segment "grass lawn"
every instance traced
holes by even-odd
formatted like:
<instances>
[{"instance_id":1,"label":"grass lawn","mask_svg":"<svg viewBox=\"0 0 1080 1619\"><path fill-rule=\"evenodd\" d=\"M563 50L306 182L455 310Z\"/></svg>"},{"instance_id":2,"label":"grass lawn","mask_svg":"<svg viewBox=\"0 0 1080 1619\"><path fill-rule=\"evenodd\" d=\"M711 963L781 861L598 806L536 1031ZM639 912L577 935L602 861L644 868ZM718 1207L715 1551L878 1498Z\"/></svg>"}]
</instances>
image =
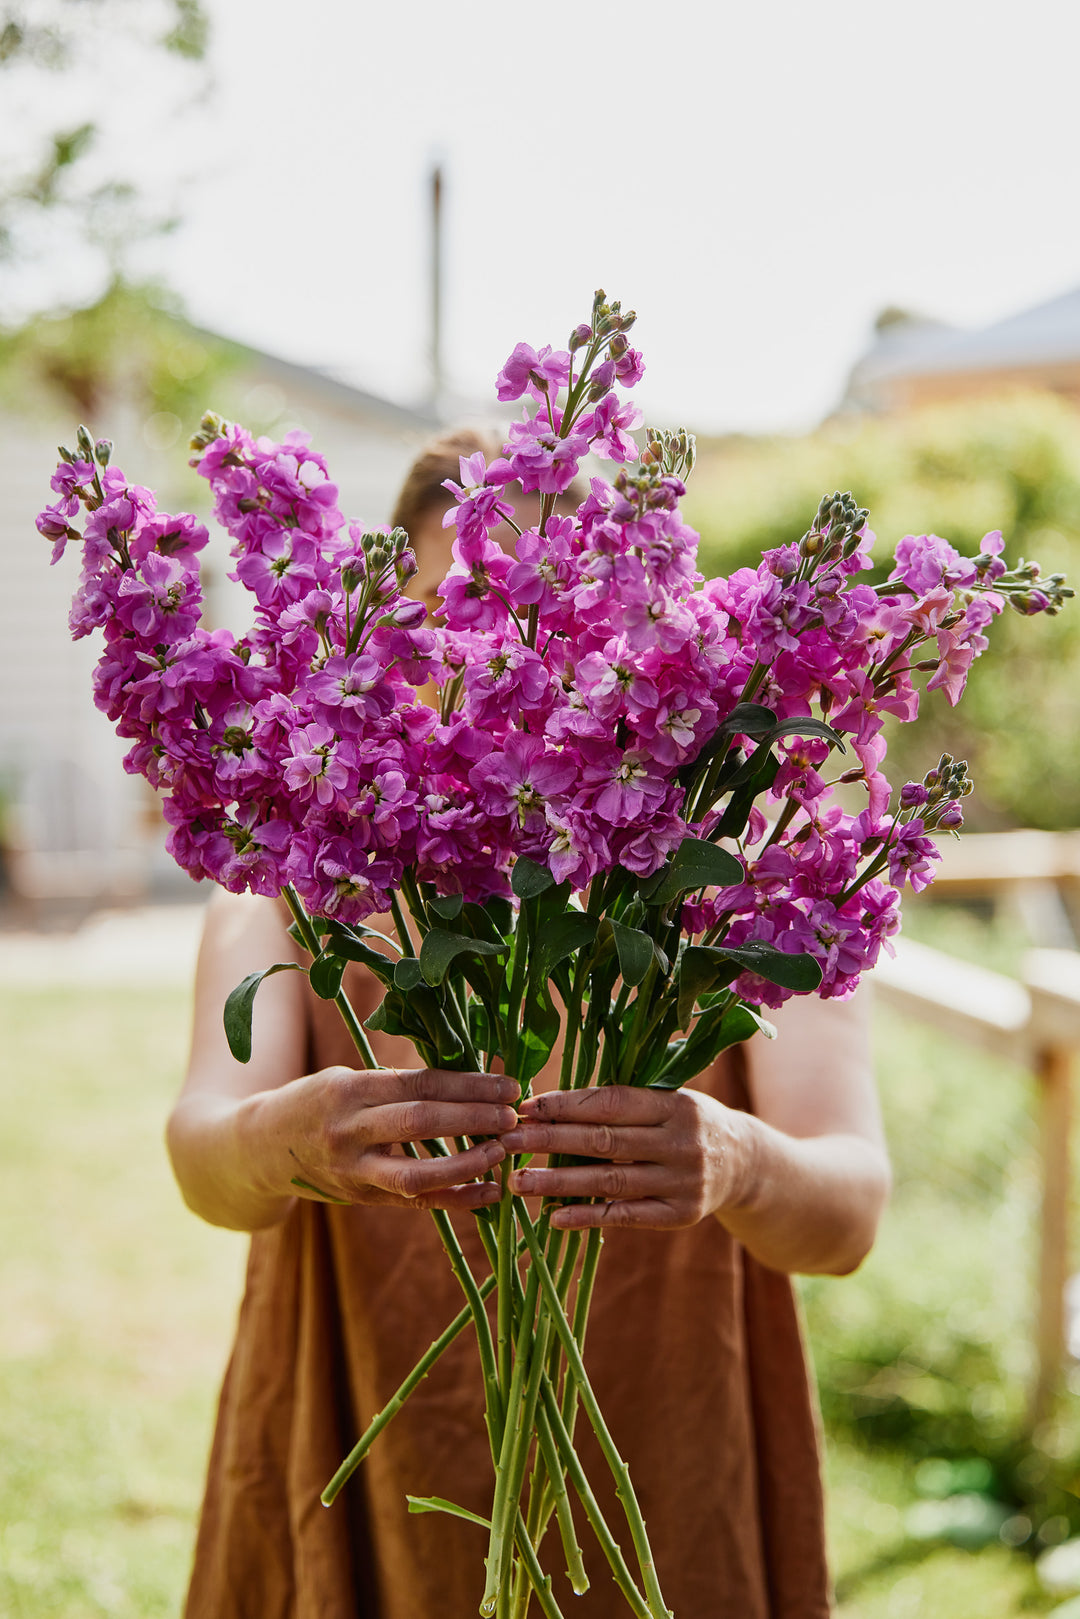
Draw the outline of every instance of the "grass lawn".
<instances>
[{"instance_id":1,"label":"grass lawn","mask_svg":"<svg viewBox=\"0 0 1080 1619\"><path fill-rule=\"evenodd\" d=\"M6 1075L0 1103L0 1611L11 1619L146 1619L177 1615L185 1582L213 1409L240 1287L244 1239L205 1227L185 1210L171 1180L160 1135L186 1043L189 997L180 991L0 992ZM1049 1612L1055 1603L1035 1585L1030 1558L996 1540L976 1551L906 1534L942 1432L963 1452L969 1433L992 1443L1016 1418L1027 1373L1035 1177L1026 1085L1013 1071L969 1056L881 1014L881 1070L897 1170L897 1197L875 1255L853 1279L813 1279L803 1287L830 1430L831 1532L842 1619L1002 1619ZM1073 1436L1059 1433L1047 1445L1064 1454Z\"/></svg>"}]
</instances>

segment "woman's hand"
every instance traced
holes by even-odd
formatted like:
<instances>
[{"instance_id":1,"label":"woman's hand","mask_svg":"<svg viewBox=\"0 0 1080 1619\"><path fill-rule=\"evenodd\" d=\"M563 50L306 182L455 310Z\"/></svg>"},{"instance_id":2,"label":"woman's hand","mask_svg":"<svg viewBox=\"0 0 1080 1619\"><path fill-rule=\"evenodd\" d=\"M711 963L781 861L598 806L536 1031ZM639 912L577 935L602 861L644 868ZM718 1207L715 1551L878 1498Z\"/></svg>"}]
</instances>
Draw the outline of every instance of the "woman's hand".
<instances>
[{"instance_id":1,"label":"woman's hand","mask_svg":"<svg viewBox=\"0 0 1080 1619\"><path fill-rule=\"evenodd\" d=\"M731 1109L707 1094L689 1087L673 1092L614 1086L545 1093L519 1105L519 1125L501 1138L507 1151L574 1155L600 1161L564 1167L521 1167L511 1172L514 1193L594 1199L553 1210L551 1224L562 1229L612 1226L666 1229L688 1227L713 1214L759 1262L777 1271L845 1274L857 1267L869 1250L890 1185L888 1162L866 1094L858 1085L836 1081L839 1102L823 1081L816 1116L812 1103L788 1099L787 1111L807 1133L801 1136L753 1114ZM761 1086L766 1103L782 1114L787 1083Z\"/></svg>"},{"instance_id":2,"label":"woman's hand","mask_svg":"<svg viewBox=\"0 0 1080 1619\"><path fill-rule=\"evenodd\" d=\"M168 1141L178 1180L189 1207L213 1224L252 1231L280 1221L296 1196L354 1204L453 1209L475 1208L499 1199L499 1185L480 1179L507 1155L498 1135L514 1125L517 1085L503 1076L424 1069L362 1071L335 1066L241 1097L194 1084L185 1089L169 1120ZM391 1150L399 1144L453 1136L495 1137L445 1157L409 1157Z\"/></svg>"},{"instance_id":3,"label":"woman's hand","mask_svg":"<svg viewBox=\"0 0 1080 1619\"><path fill-rule=\"evenodd\" d=\"M383 1204L446 1209L478 1207L499 1199L499 1185L479 1179L503 1159L507 1153L498 1137L515 1123L516 1083L499 1075L426 1069L362 1071L333 1066L249 1099L246 1132L262 1188L271 1195L323 1196L351 1204ZM414 1158L391 1152L395 1145L432 1139L473 1136L493 1138L447 1157ZM311 1190L296 1189L294 1178L307 1182Z\"/></svg>"},{"instance_id":4,"label":"woman's hand","mask_svg":"<svg viewBox=\"0 0 1080 1619\"><path fill-rule=\"evenodd\" d=\"M663 1091L621 1086L545 1092L519 1105L519 1126L502 1137L503 1147L515 1153L572 1155L602 1161L563 1167L525 1167L514 1170L510 1182L514 1193L598 1199L590 1204L576 1204L554 1211L551 1224L564 1229L602 1225L659 1228L687 1227L739 1200L749 1179L753 1140L747 1116L696 1090Z\"/></svg>"}]
</instances>

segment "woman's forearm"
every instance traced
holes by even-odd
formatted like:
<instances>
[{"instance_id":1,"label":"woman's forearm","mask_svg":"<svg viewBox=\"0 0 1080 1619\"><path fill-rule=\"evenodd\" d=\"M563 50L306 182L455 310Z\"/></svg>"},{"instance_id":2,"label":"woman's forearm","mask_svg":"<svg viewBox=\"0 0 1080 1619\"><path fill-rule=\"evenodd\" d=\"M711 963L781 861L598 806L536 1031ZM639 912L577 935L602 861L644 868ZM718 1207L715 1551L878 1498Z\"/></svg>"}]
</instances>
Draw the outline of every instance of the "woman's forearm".
<instances>
[{"instance_id":1,"label":"woman's forearm","mask_svg":"<svg viewBox=\"0 0 1080 1619\"><path fill-rule=\"evenodd\" d=\"M801 1138L791 1136L749 1114L739 1116L740 1166L730 1198L715 1214L734 1237L763 1265L782 1272L846 1274L857 1268L869 1251L892 1183L885 1149L859 1135L839 1133Z\"/></svg>"},{"instance_id":2,"label":"woman's forearm","mask_svg":"<svg viewBox=\"0 0 1080 1619\"><path fill-rule=\"evenodd\" d=\"M261 1094L238 1098L198 1090L185 1093L175 1106L167 1128L167 1143L178 1183L187 1206L209 1223L235 1230L254 1231L277 1223L285 1216L295 1199L263 1184L257 1167L266 1155L258 1147L265 1097Z\"/></svg>"}]
</instances>

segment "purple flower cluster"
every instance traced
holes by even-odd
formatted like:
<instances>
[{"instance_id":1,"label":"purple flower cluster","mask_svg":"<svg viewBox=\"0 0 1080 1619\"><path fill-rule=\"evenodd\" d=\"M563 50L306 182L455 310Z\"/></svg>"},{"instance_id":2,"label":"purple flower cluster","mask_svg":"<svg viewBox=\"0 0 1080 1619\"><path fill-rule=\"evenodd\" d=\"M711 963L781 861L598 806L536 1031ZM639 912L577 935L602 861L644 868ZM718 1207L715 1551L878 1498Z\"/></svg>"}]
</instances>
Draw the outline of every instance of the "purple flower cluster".
<instances>
[{"instance_id":1,"label":"purple flower cluster","mask_svg":"<svg viewBox=\"0 0 1080 1619\"><path fill-rule=\"evenodd\" d=\"M883 769L885 716L916 717L920 671L954 703L1011 589L1022 612L1039 610L1031 574L1006 575L997 534L970 560L933 535L903 540L885 585L863 583L873 536L849 496L826 499L806 536L725 579L703 580L696 566L697 537L678 512L693 448L685 435L653 435L638 456L639 412L615 391L641 377L641 358L625 338L633 319L598 299L591 322L576 329L567 352L518 344L496 382L500 400L530 399L498 459L463 458L446 521L457 529L438 628L405 592L416 565L405 534L346 524L324 461L298 433L278 445L208 416L194 444L241 581L256 600L254 628L243 638L201 627L198 555L207 531L190 516L170 517L83 442L52 479L57 499L37 521L59 557L69 539L82 539L83 570L72 611L72 634L104 631L94 698L132 745L125 764L163 791L171 854L194 876L272 896L292 883L311 912L352 922L386 909L405 876L475 900L506 892L514 860L526 855L578 890L617 867L648 879L688 834L731 837L745 870L741 883L684 905L683 928L709 943L761 941L820 960L823 995L847 995L899 925L898 888L928 882L937 851L927 833L959 824L963 769L906 787L895 812ZM573 517L555 510L588 451L618 465L613 480L595 477ZM774 765L745 813L729 824L744 771L766 744ZM747 1000L777 1005L788 992L745 972L736 987ZM540 497L540 522L523 530L515 523L514 486ZM739 704L765 715L776 734L724 725ZM508 521L519 533L511 555L492 536ZM863 793L861 808L836 798L840 782ZM842 776L829 766L844 743L851 750Z\"/></svg>"}]
</instances>

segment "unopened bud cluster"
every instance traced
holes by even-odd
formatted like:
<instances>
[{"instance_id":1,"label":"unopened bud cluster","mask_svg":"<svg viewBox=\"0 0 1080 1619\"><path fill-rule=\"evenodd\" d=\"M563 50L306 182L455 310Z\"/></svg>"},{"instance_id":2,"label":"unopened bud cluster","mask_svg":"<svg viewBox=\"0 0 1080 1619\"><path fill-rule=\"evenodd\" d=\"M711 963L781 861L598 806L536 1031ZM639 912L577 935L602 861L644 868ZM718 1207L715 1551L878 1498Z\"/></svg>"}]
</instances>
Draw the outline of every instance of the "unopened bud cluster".
<instances>
[{"instance_id":1,"label":"unopened bud cluster","mask_svg":"<svg viewBox=\"0 0 1080 1619\"><path fill-rule=\"evenodd\" d=\"M649 466L656 462L662 473L676 477L685 482L696 462L696 436L685 429L666 430L651 428L646 433L646 448L642 453L640 460L642 465Z\"/></svg>"},{"instance_id":2,"label":"unopened bud cluster","mask_svg":"<svg viewBox=\"0 0 1080 1619\"><path fill-rule=\"evenodd\" d=\"M1055 572L1043 578L1038 562L1021 560L1016 568L995 582L995 588L1002 591L1011 607L1024 617L1044 612L1052 616L1059 613L1065 601L1076 594L1065 582L1065 574Z\"/></svg>"},{"instance_id":3,"label":"unopened bud cluster","mask_svg":"<svg viewBox=\"0 0 1080 1619\"><path fill-rule=\"evenodd\" d=\"M850 492L835 491L832 495L823 496L812 524L799 543L800 554L804 557L813 557L825 562L836 561L851 556L858 548L861 535L868 521L868 510L859 506Z\"/></svg>"}]
</instances>

